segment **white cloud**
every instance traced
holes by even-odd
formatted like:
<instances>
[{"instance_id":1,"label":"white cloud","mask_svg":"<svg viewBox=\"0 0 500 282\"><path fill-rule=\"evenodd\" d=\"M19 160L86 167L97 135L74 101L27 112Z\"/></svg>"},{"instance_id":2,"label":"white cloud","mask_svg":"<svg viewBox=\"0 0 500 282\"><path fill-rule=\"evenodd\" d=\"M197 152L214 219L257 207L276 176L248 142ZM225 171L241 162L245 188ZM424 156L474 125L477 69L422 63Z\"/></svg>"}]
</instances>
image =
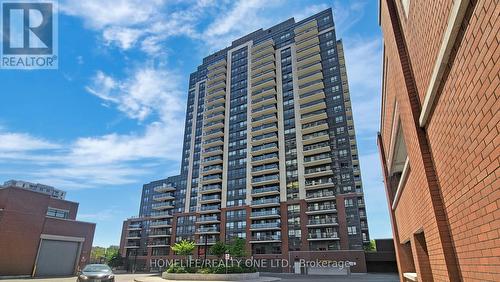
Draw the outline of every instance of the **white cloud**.
<instances>
[{"instance_id":1,"label":"white cloud","mask_svg":"<svg viewBox=\"0 0 500 282\"><path fill-rule=\"evenodd\" d=\"M16 133L2 132L0 127L0 154L16 152L25 151L45 150L50 149L56 149L60 147L59 145L45 140L41 138L37 138L32 136L28 134L20 133Z\"/></svg>"},{"instance_id":2,"label":"white cloud","mask_svg":"<svg viewBox=\"0 0 500 282\"><path fill-rule=\"evenodd\" d=\"M134 71L130 76L122 80L117 80L107 75L101 71L98 71L92 80L92 85L86 87L87 91L103 100L117 105L118 109L124 113L129 117L142 121L155 112L159 113L162 120L169 120L179 115L184 109L184 102L182 98L182 93L178 87L179 76L165 69L161 69L149 67L145 67Z\"/></svg>"}]
</instances>

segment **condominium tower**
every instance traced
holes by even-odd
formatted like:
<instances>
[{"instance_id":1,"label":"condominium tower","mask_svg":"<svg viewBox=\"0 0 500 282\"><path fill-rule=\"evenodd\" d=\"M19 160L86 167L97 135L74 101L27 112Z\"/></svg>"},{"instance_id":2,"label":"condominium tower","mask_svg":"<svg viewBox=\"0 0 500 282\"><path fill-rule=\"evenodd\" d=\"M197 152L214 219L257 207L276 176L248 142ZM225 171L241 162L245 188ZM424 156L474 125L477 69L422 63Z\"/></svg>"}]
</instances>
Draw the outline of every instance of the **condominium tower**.
<instances>
[{"instance_id":1,"label":"condominium tower","mask_svg":"<svg viewBox=\"0 0 500 282\"><path fill-rule=\"evenodd\" d=\"M174 217L169 225L173 231L164 243L170 244L183 239L194 240L198 246L195 255L204 255L208 245L238 237L246 239L248 252L257 258L317 258L359 261L353 269L364 272L363 245L369 242L369 237L349 90L342 42L336 39L332 10L328 9L299 22L292 18L266 30L260 29L232 42L232 45L203 59L203 63L190 76L181 171L174 185L161 185L154 189L152 208L155 215L166 212ZM170 219L150 219L150 225ZM166 247L164 255L170 255Z\"/></svg>"}]
</instances>

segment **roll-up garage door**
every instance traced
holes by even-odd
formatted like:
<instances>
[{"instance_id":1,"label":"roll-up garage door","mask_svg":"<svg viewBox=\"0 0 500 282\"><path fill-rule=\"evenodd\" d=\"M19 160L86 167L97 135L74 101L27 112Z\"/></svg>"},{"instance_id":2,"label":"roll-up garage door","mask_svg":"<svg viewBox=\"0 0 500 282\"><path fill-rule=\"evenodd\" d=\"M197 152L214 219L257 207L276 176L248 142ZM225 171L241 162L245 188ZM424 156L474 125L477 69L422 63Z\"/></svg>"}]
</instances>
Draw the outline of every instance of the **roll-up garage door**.
<instances>
[{"instance_id":1,"label":"roll-up garage door","mask_svg":"<svg viewBox=\"0 0 500 282\"><path fill-rule=\"evenodd\" d=\"M76 264L80 249L80 242L66 241L42 239L40 246L36 265L35 276L69 276L74 274Z\"/></svg>"}]
</instances>

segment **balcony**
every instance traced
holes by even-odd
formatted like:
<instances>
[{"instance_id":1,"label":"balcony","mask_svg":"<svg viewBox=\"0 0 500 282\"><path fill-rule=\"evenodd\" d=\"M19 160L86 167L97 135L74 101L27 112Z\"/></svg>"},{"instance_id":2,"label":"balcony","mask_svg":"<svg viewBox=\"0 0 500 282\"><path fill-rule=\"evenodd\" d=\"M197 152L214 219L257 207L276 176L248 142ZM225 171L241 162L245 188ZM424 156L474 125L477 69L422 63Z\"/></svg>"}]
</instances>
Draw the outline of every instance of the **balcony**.
<instances>
[{"instance_id":1,"label":"balcony","mask_svg":"<svg viewBox=\"0 0 500 282\"><path fill-rule=\"evenodd\" d=\"M275 60L274 51L273 53L269 53L265 55L253 59L251 65L252 70L257 70L263 65L269 62L274 62Z\"/></svg>"},{"instance_id":2,"label":"balcony","mask_svg":"<svg viewBox=\"0 0 500 282\"><path fill-rule=\"evenodd\" d=\"M324 100L317 100L307 103L301 104L300 107L300 114L305 114L316 111L326 109L326 104Z\"/></svg>"},{"instance_id":3,"label":"balcony","mask_svg":"<svg viewBox=\"0 0 500 282\"><path fill-rule=\"evenodd\" d=\"M309 228L313 227L328 226L338 226L338 223L336 219L332 218L320 218L318 219L312 219L308 220L307 227Z\"/></svg>"},{"instance_id":4,"label":"balcony","mask_svg":"<svg viewBox=\"0 0 500 282\"><path fill-rule=\"evenodd\" d=\"M166 247L170 246L170 242L166 240L161 240L157 241L153 241L147 244L149 245L146 246L151 247Z\"/></svg>"},{"instance_id":5,"label":"balcony","mask_svg":"<svg viewBox=\"0 0 500 282\"><path fill-rule=\"evenodd\" d=\"M214 122L222 120L224 120L225 116L223 111L219 112L216 112L205 116L205 122L207 123ZM210 135L214 133L210 133L211 130L207 130L207 131L204 132L204 136ZM223 130L217 130L222 132L222 136L223 134ZM212 129L212 130L216 130L217 129Z\"/></svg>"},{"instance_id":6,"label":"balcony","mask_svg":"<svg viewBox=\"0 0 500 282\"><path fill-rule=\"evenodd\" d=\"M256 146L253 146L251 152L252 156L262 155L263 154L267 154L275 152L279 150L278 145L277 143L269 143L265 144Z\"/></svg>"},{"instance_id":7,"label":"balcony","mask_svg":"<svg viewBox=\"0 0 500 282\"><path fill-rule=\"evenodd\" d=\"M327 114L325 110L319 110L317 111L301 115L302 124L305 124L310 123L316 121L327 119Z\"/></svg>"},{"instance_id":8,"label":"balcony","mask_svg":"<svg viewBox=\"0 0 500 282\"><path fill-rule=\"evenodd\" d=\"M207 76L208 79L210 79L224 73L225 75L226 71L226 67L225 64L220 66L219 66L209 70Z\"/></svg>"},{"instance_id":9,"label":"balcony","mask_svg":"<svg viewBox=\"0 0 500 282\"><path fill-rule=\"evenodd\" d=\"M271 187L254 188L252 191L252 196L263 196L280 194L280 190L279 186L269 186Z\"/></svg>"},{"instance_id":10,"label":"balcony","mask_svg":"<svg viewBox=\"0 0 500 282\"><path fill-rule=\"evenodd\" d=\"M252 107L256 108L259 107L272 104L276 104L277 100L276 99L276 93L274 89L269 89L265 91L271 95L262 96L264 97L256 98L252 99ZM263 94L265 93L263 92L262 92Z\"/></svg>"},{"instance_id":11,"label":"balcony","mask_svg":"<svg viewBox=\"0 0 500 282\"><path fill-rule=\"evenodd\" d=\"M312 26L298 33L296 33L295 37L295 41L298 42L302 41L312 36L317 36L318 34L318 30L316 25L314 26Z\"/></svg>"},{"instance_id":12,"label":"balcony","mask_svg":"<svg viewBox=\"0 0 500 282\"><path fill-rule=\"evenodd\" d=\"M319 53L320 51L319 40L317 36L313 36L304 41L302 42L304 43L299 43L300 49L297 49L297 59L299 60L305 57L315 53Z\"/></svg>"},{"instance_id":13,"label":"balcony","mask_svg":"<svg viewBox=\"0 0 500 282\"><path fill-rule=\"evenodd\" d=\"M267 124L261 125L256 127L252 127L252 136L260 135L277 131L277 124L275 123L269 123Z\"/></svg>"},{"instance_id":14,"label":"balcony","mask_svg":"<svg viewBox=\"0 0 500 282\"><path fill-rule=\"evenodd\" d=\"M257 117L263 115L265 115L278 112L277 111L277 109L276 105L274 105L270 104L272 105L267 105L252 109L252 115L253 117Z\"/></svg>"},{"instance_id":15,"label":"balcony","mask_svg":"<svg viewBox=\"0 0 500 282\"><path fill-rule=\"evenodd\" d=\"M317 90L310 91L305 93L300 96L300 101L299 99L300 104L306 104L311 102L320 100L324 101L325 97L326 97L324 93L323 89L315 89Z\"/></svg>"},{"instance_id":16,"label":"balcony","mask_svg":"<svg viewBox=\"0 0 500 282\"><path fill-rule=\"evenodd\" d=\"M252 165L255 166L262 165L270 163L278 162L279 161L277 153L269 153L271 154L266 154L253 157L252 158Z\"/></svg>"},{"instance_id":17,"label":"balcony","mask_svg":"<svg viewBox=\"0 0 500 282\"><path fill-rule=\"evenodd\" d=\"M216 147L212 147L202 150L202 156L205 157L221 154L223 154L223 146L220 146Z\"/></svg>"},{"instance_id":18,"label":"balcony","mask_svg":"<svg viewBox=\"0 0 500 282\"><path fill-rule=\"evenodd\" d=\"M131 249L136 249L140 248L140 244L128 244L124 246L126 247L124 248Z\"/></svg>"},{"instance_id":19,"label":"balcony","mask_svg":"<svg viewBox=\"0 0 500 282\"><path fill-rule=\"evenodd\" d=\"M176 188L168 184L165 184L161 186L157 186L153 188L154 191L160 193L175 191L176 189Z\"/></svg>"},{"instance_id":20,"label":"balcony","mask_svg":"<svg viewBox=\"0 0 500 282\"><path fill-rule=\"evenodd\" d=\"M197 221L196 222L200 224L205 223L218 223L220 222L220 218L219 217L214 215L215 216L204 216L198 217Z\"/></svg>"},{"instance_id":21,"label":"balcony","mask_svg":"<svg viewBox=\"0 0 500 282\"><path fill-rule=\"evenodd\" d=\"M339 240L338 234L335 232L331 233L309 233L308 235L308 239L306 240L310 241L329 240Z\"/></svg>"},{"instance_id":22,"label":"balcony","mask_svg":"<svg viewBox=\"0 0 500 282\"><path fill-rule=\"evenodd\" d=\"M156 201L163 201L176 199L175 198L173 193L160 193L162 194L153 195L153 200Z\"/></svg>"},{"instance_id":23,"label":"balcony","mask_svg":"<svg viewBox=\"0 0 500 282\"><path fill-rule=\"evenodd\" d=\"M274 173L280 172L279 171L279 165L275 163L271 163L273 164L267 164L259 166L256 166L252 168L252 173L251 171L252 176L257 176L265 174Z\"/></svg>"},{"instance_id":24,"label":"balcony","mask_svg":"<svg viewBox=\"0 0 500 282\"><path fill-rule=\"evenodd\" d=\"M321 57L319 53L315 53L317 54L312 54L304 57L299 60L297 60L297 66L298 68L306 66L310 64L313 64L321 61Z\"/></svg>"},{"instance_id":25,"label":"balcony","mask_svg":"<svg viewBox=\"0 0 500 282\"><path fill-rule=\"evenodd\" d=\"M209 72L219 67L227 65L226 64L226 58L222 58L224 59L221 59L209 65L207 68Z\"/></svg>"},{"instance_id":26,"label":"balcony","mask_svg":"<svg viewBox=\"0 0 500 282\"><path fill-rule=\"evenodd\" d=\"M150 216L150 217L155 219L158 218L169 218L173 217L173 213L169 211L164 211L160 212L152 212Z\"/></svg>"},{"instance_id":27,"label":"balcony","mask_svg":"<svg viewBox=\"0 0 500 282\"><path fill-rule=\"evenodd\" d=\"M279 235L263 235L259 236L255 236L251 237L250 242L251 243L266 243L277 242L281 242L281 236Z\"/></svg>"},{"instance_id":28,"label":"balcony","mask_svg":"<svg viewBox=\"0 0 500 282\"><path fill-rule=\"evenodd\" d=\"M279 206L280 204L280 199L278 198L267 198L262 199L252 200L251 205L255 207L256 206Z\"/></svg>"},{"instance_id":29,"label":"balcony","mask_svg":"<svg viewBox=\"0 0 500 282\"><path fill-rule=\"evenodd\" d=\"M163 221L153 221L150 223L150 227L153 228L158 228L171 227L171 221L165 220Z\"/></svg>"},{"instance_id":30,"label":"balcony","mask_svg":"<svg viewBox=\"0 0 500 282\"><path fill-rule=\"evenodd\" d=\"M220 104L215 104L211 106L206 108L204 112L204 115L207 116L210 114L212 114L218 112L224 112L225 110L225 103L218 103Z\"/></svg>"},{"instance_id":31,"label":"balcony","mask_svg":"<svg viewBox=\"0 0 500 282\"><path fill-rule=\"evenodd\" d=\"M323 81L320 79L319 80L315 80L301 85L299 85L299 95L301 96L304 94L315 91L322 90L324 87Z\"/></svg>"},{"instance_id":32,"label":"balcony","mask_svg":"<svg viewBox=\"0 0 500 282\"><path fill-rule=\"evenodd\" d=\"M260 42L256 44L252 47L252 54L255 55L263 49L266 48L273 47L274 43L273 39L271 38L268 39L262 42Z\"/></svg>"},{"instance_id":33,"label":"balcony","mask_svg":"<svg viewBox=\"0 0 500 282\"><path fill-rule=\"evenodd\" d=\"M326 166L317 167L313 168L306 168L305 171L304 176L305 174L305 178L311 178L325 176L329 176L333 175L333 171L330 165L326 165Z\"/></svg>"},{"instance_id":34,"label":"balcony","mask_svg":"<svg viewBox=\"0 0 500 282\"><path fill-rule=\"evenodd\" d=\"M223 167L222 165L210 165L212 166L207 166L203 167L202 174L203 175L215 174L216 173L218 174L222 173Z\"/></svg>"},{"instance_id":35,"label":"balcony","mask_svg":"<svg viewBox=\"0 0 500 282\"><path fill-rule=\"evenodd\" d=\"M269 114L263 115L256 117L252 118L252 126L259 126L268 123L273 122L273 123L278 121L277 116L275 113L271 113Z\"/></svg>"},{"instance_id":36,"label":"balcony","mask_svg":"<svg viewBox=\"0 0 500 282\"><path fill-rule=\"evenodd\" d=\"M204 176L202 179L202 183L205 184L210 184L217 183L222 181L222 174L216 174L212 175Z\"/></svg>"},{"instance_id":37,"label":"balcony","mask_svg":"<svg viewBox=\"0 0 500 282\"><path fill-rule=\"evenodd\" d=\"M309 205L307 209L306 214L314 214L331 213L336 212L336 206L333 204L316 205L318 204L314 205Z\"/></svg>"},{"instance_id":38,"label":"balcony","mask_svg":"<svg viewBox=\"0 0 500 282\"><path fill-rule=\"evenodd\" d=\"M202 239L198 239L197 241L196 239L195 245L197 245L202 246L206 244L207 245L212 245L216 244L219 240L215 239L206 239L208 240Z\"/></svg>"},{"instance_id":39,"label":"balcony","mask_svg":"<svg viewBox=\"0 0 500 282\"><path fill-rule=\"evenodd\" d=\"M298 68L298 76L301 76L311 72L321 70L322 68L321 62L313 62L309 64L305 64Z\"/></svg>"},{"instance_id":40,"label":"balcony","mask_svg":"<svg viewBox=\"0 0 500 282\"><path fill-rule=\"evenodd\" d=\"M304 32L311 28L317 28L317 23L316 19L314 19L312 20L307 22L298 27L295 28L294 33L298 35L299 35Z\"/></svg>"},{"instance_id":41,"label":"balcony","mask_svg":"<svg viewBox=\"0 0 500 282\"><path fill-rule=\"evenodd\" d=\"M305 135L304 134L302 138L304 146L316 143L327 141L330 139L330 136L327 130L323 131L322 131L309 134Z\"/></svg>"},{"instance_id":42,"label":"balcony","mask_svg":"<svg viewBox=\"0 0 500 282\"><path fill-rule=\"evenodd\" d=\"M333 179L325 180L321 179L319 180L306 180L305 187L306 190L319 189L333 187L335 186L335 181L334 183Z\"/></svg>"},{"instance_id":43,"label":"balcony","mask_svg":"<svg viewBox=\"0 0 500 282\"><path fill-rule=\"evenodd\" d=\"M215 226L211 226L213 227L199 227L196 232L198 234L215 234L220 233L220 228Z\"/></svg>"},{"instance_id":44,"label":"balcony","mask_svg":"<svg viewBox=\"0 0 500 282\"><path fill-rule=\"evenodd\" d=\"M215 195L202 195L199 202L200 202L200 204L214 203L221 202L221 196L217 194L213 194Z\"/></svg>"},{"instance_id":45,"label":"balcony","mask_svg":"<svg viewBox=\"0 0 500 282\"><path fill-rule=\"evenodd\" d=\"M332 162L331 158L329 153L323 153L319 155L308 156L310 157L304 157L304 166L307 167L316 166L326 164L328 164Z\"/></svg>"},{"instance_id":46,"label":"balcony","mask_svg":"<svg viewBox=\"0 0 500 282\"><path fill-rule=\"evenodd\" d=\"M254 219L257 218L275 218L280 217L280 213L278 209L273 209L271 210L265 210L255 211L251 212L250 218Z\"/></svg>"},{"instance_id":47,"label":"balcony","mask_svg":"<svg viewBox=\"0 0 500 282\"><path fill-rule=\"evenodd\" d=\"M313 35L304 38L298 42L296 42L297 54L297 56L298 60L299 60L304 57L314 52L306 52L311 49L315 50L314 54L315 53L319 53L319 40L318 36L313 34Z\"/></svg>"},{"instance_id":48,"label":"balcony","mask_svg":"<svg viewBox=\"0 0 500 282\"><path fill-rule=\"evenodd\" d=\"M165 230L158 230L150 232L148 236L152 238L171 237L169 236L171 236L170 232L169 232Z\"/></svg>"},{"instance_id":49,"label":"balcony","mask_svg":"<svg viewBox=\"0 0 500 282\"><path fill-rule=\"evenodd\" d=\"M306 194L306 201L311 202L318 201L331 200L335 199L335 192L330 190L325 190L327 191L320 191Z\"/></svg>"},{"instance_id":50,"label":"balcony","mask_svg":"<svg viewBox=\"0 0 500 282\"><path fill-rule=\"evenodd\" d=\"M266 89L273 88L276 86L276 82L274 77L271 76L271 77L264 78L260 80L258 80L254 83L252 83L252 90L256 91L257 90L262 89Z\"/></svg>"},{"instance_id":51,"label":"balcony","mask_svg":"<svg viewBox=\"0 0 500 282\"><path fill-rule=\"evenodd\" d=\"M323 142L321 143L314 144L308 145L303 147L303 153L305 157L308 157L314 155L327 153L332 151L328 142Z\"/></svg>"},{"instance_id":52,"label":"balcony","mask_svg":"<svg viewBox=\"0 0 500 282\"><path fill-rule=\"evenodd\" d=\"M266 143L274 142L278 141L278 134L274 132L270 133L268 133L260 135L254 135L254 137L252 137L252 145L255 146L260 145Z\"/></svg>"},{"instance_id":53,"label":"balcony","mask_svg":"<svg viewBox=\"0 0 500 282\"><path fill-rule=\"evenodd\" d=\"M200 213L211 213L220 212L220 206L218 205L204 205L200 207Z\"/></svg>"},{"instance_id":54,"label":"balcony","mask_svg":"<svg viewBox=\"0 0 500 282\"><path fill-rule=\"evenodd\" d=\"M174 204L170 202L162 202L158 203L153 203L152 205L152 209L157 210L161 210L170 209L174 208Z\"/></svg>"},{"instance_id":55,"label":"balcony","mask_svg":"<svg viewBox=\"0 0 500 282\"><path fill-rule=\"evenodd\" d=\"M221 74L213 75L208 79L207 80L207 87L211 87L211 86L216 84L217 82L222 80L225 81L226 79L226 73L219 73Z\"/></svg>"},{"instance_id":56,"label":"balcony","mask_svg":"<svg viewBox=\"0 0 500 282\"><path fill-rule=\"evenodd\" d=\"M213 193L221 192L222 190L222 186L219 184L215 185L206 185L202 187L199 191L200 194L204 194Z\"/></svg>"},{"instance_id":57,"label":"balcony","mask_svg":"<svg viewBox=\"0 0 500 282\"><path fill-rule=\"evenodd\" d=\"M216 137L218 138L212 138L207 140L203 142L204 148L207 148L215 146L220 146L224 144L224 138L220 137Z\"/></svg>"},{"instance_id":58,"label":"balcony","mask_svg":"<svg viewBox=\"0 0 500 282\"><path fill-rule=\"evenodd\" d=\"M270 78L270 77L275 78L276 76L275 71L272 69L268 70L263 72L253 73L251 80L251 82L252 84L257 82L263 79Z\"/></svg>"},{"instance_id":59,"label":"balcony","mask_svg":"<svg viewBox=\"0 0 500 282\"><path fill-rule=\"evenodd\" d=\"M305 135L313 133L320 131L324 131L329 129L328 124L326 120L322 120L320 121L316 121L311 123L305 124L302 125L302 135Z\"/></svg>"},{"instance_id":60,"label":"balcony","mask_svg":"<svg viewBox=\"0 0 500 282\"><path fill-rule=\"evenodd\" d=\"M280 230L280 226L281 226L279 222L269 222L265 223L255 223L251 224L250 230L252 231L263 230Z\"/></svg>"},{"instance_id":61,"label":"balcony","mask_svg":"<svg viewBox=\"0 0 500 282\"><path fill-rule=\"evenodd\" d=\"M215 120L217 121L208 122L204 123L204 130L207 131L212 130L218 128L223 128L224 126L224 120Z\"/></svg>"},{"instance_id":62,"label":"balcony","mask_svg":"<svg viewBox=\"0 0 500 282\"><path fill-rule=\"evenodd\" d=\"M142 225L140 224L130 224L129 226L128 224L127 230L140 230L142 229Z\"/></svg>"},{"instance_id":63,"label":"balcony","mask_svg":"<svg viewBox=\"0 0 500 282\"><path fill-rule=\"evenodd\" d=\"M223 158L224 157L220 156L215 155L217 156L212 156L204 158L202 163L203 163L204 166L214 165L215 164L219 164L223 162Z\"/></svg>"},{"instance_id":64,"label":"balcony","mask_svg":"<svg viewBox=\"0 0 500 282\"><path fill-rule=\"evenodd\" d=\"M262 185L279 183L279 174L272 174L268 175L256 176L252 178L252 184L255 185L255 184Z\"/></svg>"}]
</instances>

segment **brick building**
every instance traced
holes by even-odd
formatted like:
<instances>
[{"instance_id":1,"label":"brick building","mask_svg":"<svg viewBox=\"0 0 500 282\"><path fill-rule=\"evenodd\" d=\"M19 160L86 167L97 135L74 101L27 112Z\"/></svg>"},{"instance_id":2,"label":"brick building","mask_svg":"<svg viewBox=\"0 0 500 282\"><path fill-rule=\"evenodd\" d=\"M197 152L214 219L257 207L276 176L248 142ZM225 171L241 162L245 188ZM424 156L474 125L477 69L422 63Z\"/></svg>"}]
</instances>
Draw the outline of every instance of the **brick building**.
<instances>
[{"instance_id":1,"label":"brick building","mask_svg":"<svg viewBox=\"0 0 500 282\"><path fill-rule=\"evenodd\" d=\"M423 281L500 281L500 247L499 126L499 47L500 7L498 1L486 0L482 1L448 0L441 1L381 0L380 5L380 24L383 31L384 43L381 126L378 140L401 280L405 279Z\"/></svg>"},{"instance_id":2,"label":"brick building","mask_svg":"<svg viewBox=\"0 0 500 282\"><path fill-rule=\"evenodd\" d=\"M190 76L183 149L180 175L166 180L157 181L144 186L140 215L145 220L135 219L125 222L125 229L130 231L122 244L135 259L146 254L151 257L163 257L171 255L169 246L182 239L196 242L195 256L203 257L209 248L218 241L229 242L237 237L246 239L248 253L258 260L291 259L293 265L301 259L347 261L357 263L350 269L354 272L366 272L364 248L370 241L355 129L342 41L337 39L332 10L327 9L297 22L292 18L266 29L259 29L232 42L230 46L207 56ZM269 271L298 271L298 267L277 268ZM311 268L309 273L320 270ZM142 237L150 237L147 243Z\"/></svg>"},{"instance_id":3,"label":"brick building","mask_svg":"<svg viewBox=\"0 0 500 282\"><path fill-rule=\"evenodd\" d=\"M83 267L89 260L95 228L95 224L75 220L78 208L78 203L54 198L46 194L32 191L17 187L9 186L0 189L0 276L54 276L73 275L79 267Z\"/></svg>"}]
</instances>

